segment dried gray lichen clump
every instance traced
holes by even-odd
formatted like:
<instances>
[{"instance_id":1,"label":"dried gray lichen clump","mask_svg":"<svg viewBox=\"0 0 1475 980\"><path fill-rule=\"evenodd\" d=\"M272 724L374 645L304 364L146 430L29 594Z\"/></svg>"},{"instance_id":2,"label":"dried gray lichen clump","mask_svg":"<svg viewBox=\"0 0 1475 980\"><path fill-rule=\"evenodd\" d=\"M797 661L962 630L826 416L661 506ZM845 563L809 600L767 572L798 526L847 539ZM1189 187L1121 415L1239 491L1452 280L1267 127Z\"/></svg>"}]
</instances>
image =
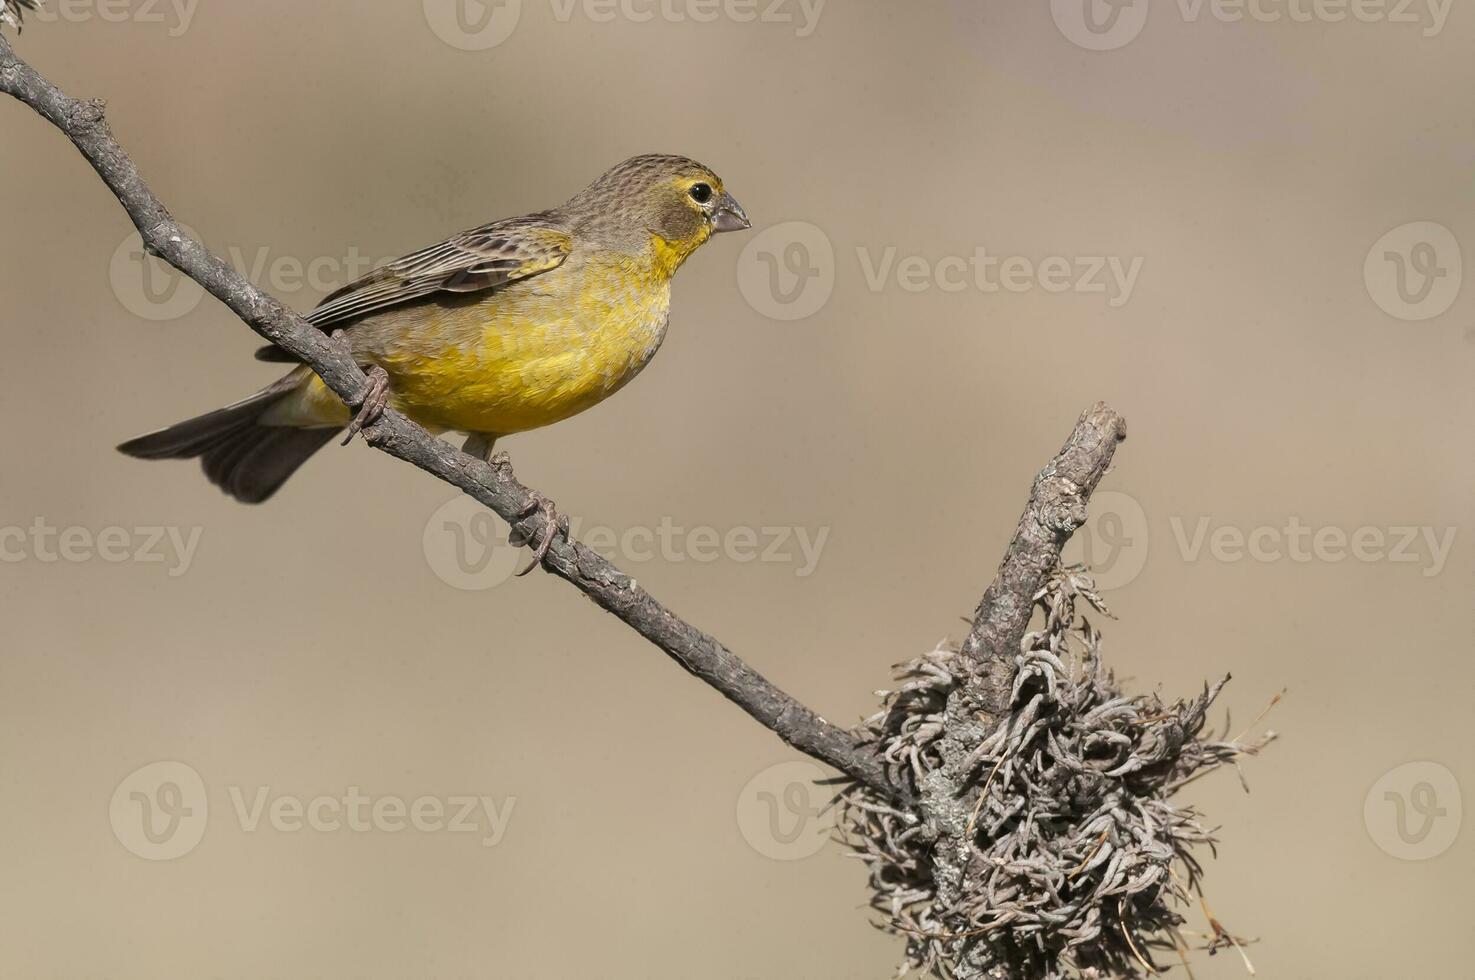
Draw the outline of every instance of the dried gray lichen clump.
<instances>
[{"instance_id":1,"label":"dried gray lichen clump","mask_svg":"<svg viewBox=\"0 0 1475 980\"><path fill-rule=\"evenodd\" d=\"M28 9L33 10L37 9L37 0L0 0L0 28L8 25L20 30L23 21L24 11Z\"/></svg>"},{"instance_id":2,"label":"dried gray lichen clump","mask_svg":"<svg viewBox=\"0 0 1475 980\"><path fill-rule=\"evenodd\" d=\"M942 977L1044 978L1137 976L1160 968L1154 950L1185 951L1181 910L1198 887L1201 870L1191 849L1214 841L1191 807L1171 802L1173 794L1191 779L1261 748L1274 734L1249 743L1203 737L1206 713L1228 677L1193 699L1166 705L1154 695L1125 695L1100 659L1100 634L1084 613L1106 612L1083 568L1057 570L1037 599L1044 628L1026 634L1017 657L1010 712L963 761L964 807L968 853L960 872L940 856L939 835L928 816L902 812L858 784L841 792L838 825L842 837L867 863L881 926L907 938L907 969L927 969ZM958 651L944 646L897 668L898 689L884 694L883 709L864 724L888 760L906 769L917 788L942 777L944 723L949 697L959 685ZM1238 942L1210 918L1207 945L1211 950Z\"/></svg>"}]
</instances>

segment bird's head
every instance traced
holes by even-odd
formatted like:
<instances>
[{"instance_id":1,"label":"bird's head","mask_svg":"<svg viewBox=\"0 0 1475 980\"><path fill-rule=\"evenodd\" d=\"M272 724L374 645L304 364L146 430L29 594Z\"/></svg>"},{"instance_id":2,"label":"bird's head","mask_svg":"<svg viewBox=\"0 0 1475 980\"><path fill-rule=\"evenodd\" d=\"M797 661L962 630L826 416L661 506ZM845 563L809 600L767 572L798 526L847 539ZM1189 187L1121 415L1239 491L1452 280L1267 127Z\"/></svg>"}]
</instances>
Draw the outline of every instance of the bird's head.
<instances>
[{"instance_id":1,"label":"bird's head","mask_svg":"<svg viewBox=\"0 0 1475 980\"><path fill-rule=\"evenodd\" d=\"M713 171L688 157L653 154L634 157L615 166L569 202L568 208L612 232L641 239L640 244L649 246L667 275L673 274L691 253L715 233L743 230L752 227L747 215Z\"/></svg>"}]
</instances>

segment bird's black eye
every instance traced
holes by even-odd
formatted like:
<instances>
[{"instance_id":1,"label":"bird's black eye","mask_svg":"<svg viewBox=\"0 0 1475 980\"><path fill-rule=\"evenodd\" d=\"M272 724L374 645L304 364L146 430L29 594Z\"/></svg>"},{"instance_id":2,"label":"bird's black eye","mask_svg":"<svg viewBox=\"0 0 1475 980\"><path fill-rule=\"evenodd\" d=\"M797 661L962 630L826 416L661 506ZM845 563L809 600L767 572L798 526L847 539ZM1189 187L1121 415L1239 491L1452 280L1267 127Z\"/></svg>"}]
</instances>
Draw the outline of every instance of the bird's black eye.
<instances>
[{"instance_id":1,"label":"bird's black eye","mask_svg":"<svg viewBox=\"0 0 1475 980\"><path fill-rule=\"evenodd\" d=\"M713 188L705 182L693 184L689 192L692 199L700 204L705 204L709 202L713 195Z\"/></svg>"}]
</instances>

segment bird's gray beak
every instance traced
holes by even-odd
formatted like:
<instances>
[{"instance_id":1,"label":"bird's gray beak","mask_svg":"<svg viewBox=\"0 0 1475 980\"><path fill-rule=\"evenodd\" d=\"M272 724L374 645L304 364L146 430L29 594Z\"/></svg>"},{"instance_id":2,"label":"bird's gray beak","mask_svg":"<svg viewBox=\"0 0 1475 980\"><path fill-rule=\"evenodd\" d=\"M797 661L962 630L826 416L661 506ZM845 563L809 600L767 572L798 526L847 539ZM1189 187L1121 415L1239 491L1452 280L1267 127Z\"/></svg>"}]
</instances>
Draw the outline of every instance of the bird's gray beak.
<instances>
[{"instance_id":1,"label":"bird's gray beak","mask_svg":"<svg viewBox=\"0 0 1475 980\"><path fill-rule=\"evenodd\" d=\"M713 228L715 233L730 232L744 230L751 228L751 223L741 205L728 193L724 192L717 201L713 214Z\"/></svg>"}]
</instances>

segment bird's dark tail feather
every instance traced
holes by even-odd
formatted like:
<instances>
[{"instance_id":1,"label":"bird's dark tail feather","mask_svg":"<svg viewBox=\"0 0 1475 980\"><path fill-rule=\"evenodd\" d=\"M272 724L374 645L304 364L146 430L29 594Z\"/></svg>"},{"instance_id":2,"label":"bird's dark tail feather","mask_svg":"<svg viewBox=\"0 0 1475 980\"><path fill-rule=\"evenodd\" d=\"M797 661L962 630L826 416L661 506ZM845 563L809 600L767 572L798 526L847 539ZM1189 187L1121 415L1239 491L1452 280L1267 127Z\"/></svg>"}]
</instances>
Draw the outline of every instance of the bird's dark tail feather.
<instances>
[{"instance_id":1,"label":"bird's dark tail feather","mask_svg":"<svg viewBox=\"0 0 1475 980\"><path fill-rule=\"evenodd\" d=\"M276 401L296 387L297 380L291 375L240 402L123 443L117 448L125 454L142 459L179 459L200 458L207 478L241 503L261 503L271 497L304 462L342 430L330 427L305 429L264 425L258 420Z\"/></svg>"}]
</instances>

